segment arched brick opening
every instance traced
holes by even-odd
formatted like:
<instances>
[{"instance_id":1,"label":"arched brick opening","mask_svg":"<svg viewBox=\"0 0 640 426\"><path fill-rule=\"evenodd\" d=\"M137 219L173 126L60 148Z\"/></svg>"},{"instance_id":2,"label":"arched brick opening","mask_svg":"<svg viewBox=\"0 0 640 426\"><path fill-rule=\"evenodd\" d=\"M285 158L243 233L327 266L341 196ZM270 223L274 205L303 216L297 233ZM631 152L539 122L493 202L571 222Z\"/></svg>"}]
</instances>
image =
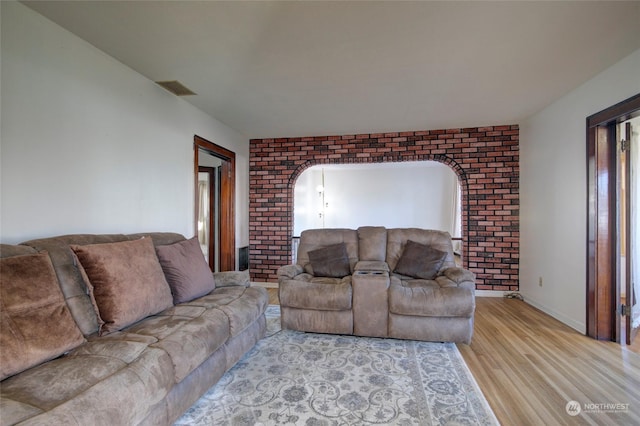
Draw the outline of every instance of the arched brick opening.
<instances>
[{"instance_id":1,"label":"arched brick opening","mask_svg":"<svg viewBox=\"0 0 640 426\"><path fill-rule=\"evenodd\" d=\"M314 166L322 165L364 164L396 163L407 162L434 161L447 165L456 175L460 184L462 196L461 197L461 211L462 245L463 250L462 259L466 268L467 245L468 231L467 227L468 223L468 182L466 174L463 168L454 160L444 155L430 155L426 154L417 156L411 160L405 157L399 159L398 156L386 156L371 158L352 159L351 161L342 161L339 159L311 159L306 161L298 166L289 177L287 185L288 199L287 209L289 222L288 232L290 236L293 236L294 221L294 204L295 198L294 191L296 182L299 176L306 170ZM288 252L291 253L291 247Z\"/></svg>"},{"instance_id":2,"label":"arched brick opening","mask_svg":"<svg viewBox=\"0 0 640 426\"><path fill-rule=\"evenodd\" d=\"M250 141L249 180L249 218L250 268L252 281L277 283L277 268L291 262L290 250L293 225L293 187L300 172L313 165L326 164L373 163L433 160L449 165L457 174L462 185L463 227L464 231L463 254L465 265L476 274L478 290L518 291L519 245L519 129L517 125L472 128L367 134L268 139L254 139Z\"/></svg>"}]
</instances>

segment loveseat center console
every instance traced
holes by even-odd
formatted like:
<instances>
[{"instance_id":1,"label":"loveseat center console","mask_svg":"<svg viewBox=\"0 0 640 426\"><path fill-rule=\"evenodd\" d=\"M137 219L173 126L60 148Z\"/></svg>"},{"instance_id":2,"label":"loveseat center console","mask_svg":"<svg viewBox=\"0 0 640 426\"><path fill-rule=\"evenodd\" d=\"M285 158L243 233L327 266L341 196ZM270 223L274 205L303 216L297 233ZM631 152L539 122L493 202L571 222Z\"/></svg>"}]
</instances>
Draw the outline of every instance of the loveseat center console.
<instances>
[{"instance_id":1,"label":"loveseat center console","mask_svg":"<svg viewBox=\"0 0 640 426\"><path fill-rule=\"evenodd\" d=\"M352 278L354 317L354 335L377 337L386 337L388 326L388 290L390 282L389 273L385 271L381 271L360 270L354 272Z\"/></svg>"}]
</instances>

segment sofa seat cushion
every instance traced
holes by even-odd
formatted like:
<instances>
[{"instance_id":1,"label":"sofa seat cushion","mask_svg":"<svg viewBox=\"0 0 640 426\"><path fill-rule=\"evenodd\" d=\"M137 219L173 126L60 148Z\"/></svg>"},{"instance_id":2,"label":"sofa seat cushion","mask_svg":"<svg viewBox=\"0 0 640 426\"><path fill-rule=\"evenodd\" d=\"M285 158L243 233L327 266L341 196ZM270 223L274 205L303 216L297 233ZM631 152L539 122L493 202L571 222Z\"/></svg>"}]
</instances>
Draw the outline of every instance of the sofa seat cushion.
<instances>
[{"instance_id":1,"label":"sofa seat cushion","mask_svg":"<svg viewBox=\"0 0 640 426\"><path fill-rule=\"evenodd\" d=\"M91 356L117 359L126 363L130 363L136 360L145 349L152 344L157 342L157 339L151 337L138 335L130 333L119 332L105 337L91 336L89 339L89 343L78 348L68 355L73 357L86 356Z\"/></svg>"},{"instance_id":2,"label":"sofa seat cushion","mask_svg":"<svg viewBox=\"0 0 640 426\"><path fill-rule=\"evenodd\" d=\"M157 340L151 346L165 351L170 357L173 365L174 379L176 383L180 382L218 349L226 343L230 336L230 329L228 317L222 312L217 309L206 309L202 307L180 305L163 312L158 315L150 317L126 329L127 333L151 337Z\"/></svg>"},{"instance_id":3,"label":"sofa seat cushion","mask_svg":"<svg viewBox=\"0 0 640 426\"><path fill-rule=\"evenodd\" d=\"M77 348L65 356L25 371L2 382L0 394L3 424L12 424L17 421L29 419L35 424L67 424L71 425L94 424L136 424L146 417L148 409L162 400L173 386L173 369L170 358L164 351L148 347L148 341L130 341L113 339L107 344L101 340L92 341ZM100 410L90 409L98 403L102 406Z\"/></svg>"},{"instance_id":4,"label":"sofa seat cushion","mask_svg":"<svg viewBox=\"0 0 640 426\"><path fill-rule=\"evenodd\" d=\"M402 280L397 276L392 276L389 291L389 310L391 314L433 317L471 317L475 309L475 301L473 290L464 287L441 285L445 281L435 280L426 280L420 279Z\"/></svg>"},{"instance_id":5,"label":"sofa seat cushion","mask_svg":"<svg viewBox=\"0 0 640 426\"><path fill-rule=\"evenodd\" d=\"M224 313L228 319L230 337L235 337L264 314L268 305L268 294L265 288L259 287L230 286L228 287L217 288L210 294L181 305L184 306L198 306L217 309Z\"/></svg>"},{"instance_id":6,"label":"sofa seat cushion","mask_svg":"<svg viewBox=\"0 0 640 426\"><path fill-rule=\"evenodd\" d=\"M191 320L200 316L204 313L206 309L197 307L193 307L181 305L177 305L162 312L156 315L150 316L137 323L122 330L122 332L150 337L158 341L167 337L178 330Z\"/></svg>"},{"instance_id":7,"label":"sofa seat cushion","mask_svg":"<svg viewBox=\"0 0 640 426\"><path fill-rule=\"evenodd\" d=\"M279 291L280 305L288 307L302 309L339 311L352 309L352 296L351 275L341 279L331 278L311 278L308 280L285 280L280 283Z\"/></svg>"}]
</instances>

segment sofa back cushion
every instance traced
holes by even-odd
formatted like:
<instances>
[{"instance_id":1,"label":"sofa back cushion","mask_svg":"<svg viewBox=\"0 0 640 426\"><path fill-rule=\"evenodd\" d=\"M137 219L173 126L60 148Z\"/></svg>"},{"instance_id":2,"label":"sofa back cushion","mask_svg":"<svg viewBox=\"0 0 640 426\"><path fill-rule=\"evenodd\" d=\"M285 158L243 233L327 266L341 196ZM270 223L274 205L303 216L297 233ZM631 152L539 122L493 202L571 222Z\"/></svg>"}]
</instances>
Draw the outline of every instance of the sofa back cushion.
<instances>
[{"instance_id":1,"label":"sofa back cushion","mask_svg":"<svg viewBox=\"0 0 640 426\"><path fill-rule=\"evenodd\" d=\"M186 239L182 235L175 233L145 233L132 235L116 234L79 234L58 236L27 241L20 245L39 251L48 251L62 291L72 315L83 334L87 336L98 331L98 321L96 313L89 296L87 284L81 275L80 271L76 264L73 253L70 248L70 244L81 245L108 243L132 240L136 240L144 236L151 237L155 245L171 244Z\"/></svg>"},{"instance_id":2,"label":"sofa back cushion","mask_svg":"<svg viewBox=\"0 0 640 426\"><path fill-rule=\"evenodd\" d=\"M422 244L427 245L446 254L440 267L440 271L451 267L455 267L455 261L451 238L448 232L415 228L396 228L387 230L387 241L386 260L391 271L395 270L406 245L409 240Z\"/></svg>"},{"instance_id":3,"label":"sofa back cushion","mask_svg":"<svg viewBox=\"0 0 640 426\"><path fill-rule=\"evenodd\" d=\"M29 254L37 254L38 251L31 247L20 245L0 244L0 258L4 258Z\"/></svg>"},{"instance_id":4,"label":"sofa back cushion","mask_svg":"<svg viewBox=\"0 0 640 426\"><path fill-rule=\"evenodd\" d=\"M48 254L44 253L26 254L0 259L0 380L46 361L57 357L83 343L84 338L68 309ZM6 250L3 246L3 256L9 251L19 253L21 250Z\"/></svg>"},{"instance_id":5,"label":"sofa back cushion","mask_svg":"<svg viewBox=\"0 0 640 426\"><path fill-rule=\"evenodd\" d=\"M88 279L89 289L98 313L101 335L116 331L147 317L158 313L173 306L173 297L157 257L153 243L149 237L137 240L103 244L73 245L71 247L78 259Z\"/></svg>"},{"instance_id":6,"label":"sofa back cushion","mask_svg":"<svg viewBox=\"0 0 640 426\"><path fill-rule=\"evenodd\" d=\"M345 245L350 266L350 272L352 272L355 264L358 260L358 235L356 230L348 229L313 229L306 230L301 233L297 256L297 264L302 266L307 273L313 274L309 253L311 251L337 244L344 243Z\"/></svg>"},{"instance_id":7,"label":"sofa back cushion","mask_svg":"<svg viewBox=\"0 0 640 426\"><path fill-rule=\"evenodd\" d=\"M377 226L366 226L358 228L359 248L359 261L380 261L384 262L386 260L387 230L385 227Z\"/></svg>"}]
</instances>

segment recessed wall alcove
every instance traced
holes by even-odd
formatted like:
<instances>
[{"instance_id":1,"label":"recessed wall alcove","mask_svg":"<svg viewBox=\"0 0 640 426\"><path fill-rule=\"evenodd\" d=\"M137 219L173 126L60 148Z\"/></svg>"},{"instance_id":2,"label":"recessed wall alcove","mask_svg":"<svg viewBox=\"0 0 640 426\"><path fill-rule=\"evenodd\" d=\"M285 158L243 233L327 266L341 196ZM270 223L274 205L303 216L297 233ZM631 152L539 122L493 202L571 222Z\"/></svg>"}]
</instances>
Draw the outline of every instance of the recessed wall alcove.
<instances>
[{"instance_id":1,"label":"recessed wall alcove","mask_svg":"<svg viewBox=\"0 0 640 426\"><path fill-rule=\"evenodd\" d=\"M451 167L458 177L462 191L463 261L466 267L477 274L477 289L511 291L518 290L519 240L519 130L517 125L454 129L391 133L269 139L255 139L250 141L249 224L251 277L253 281L277 282L277 268L291 262L291 247L295 182L302 172L311 166L326 164L375 163L415 161L438 161Z\"/></svg>"},{"instance_id":2,"label":"recessed wall alcove","mask_svg":"<svg viewBox=\"0 0 640 426\"><path fill-rule=\"evenodd\" d=\"M293 214L294 256L297 248L296 236L300 236L304 230L318 228L358 228L362 223L389 228L408 228L412 227L445 231L455 238L455 250L461 246L459 239L463 234L461 223L461 191L460 178L451 166L437 161L405 161L391 162L326 163L307 167L296 178L294 184Z\"/></svg>"}]
</instances>

